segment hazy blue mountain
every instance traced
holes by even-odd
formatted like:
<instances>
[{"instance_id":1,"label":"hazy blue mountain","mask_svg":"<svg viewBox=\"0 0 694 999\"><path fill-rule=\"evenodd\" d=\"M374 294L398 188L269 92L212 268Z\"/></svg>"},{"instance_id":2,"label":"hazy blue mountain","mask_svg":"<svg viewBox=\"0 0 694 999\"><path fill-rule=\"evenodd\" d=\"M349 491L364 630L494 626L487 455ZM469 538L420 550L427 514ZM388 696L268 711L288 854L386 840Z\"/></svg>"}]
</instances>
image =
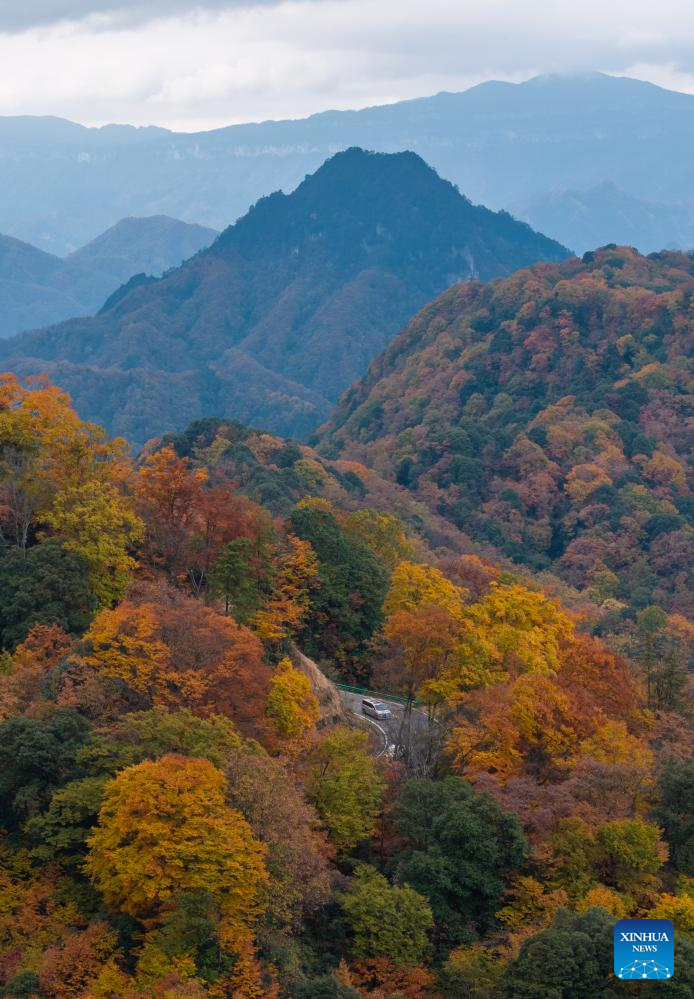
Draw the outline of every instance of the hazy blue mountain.
<instances>
[{"instance_id":1,"label":"hazy blue mountain","mask_svg":"<svg viewBox=\"0 0 694 999\"><path fill-rule=\"evenodd\" d=\"M627 194L610 181L605 182L587 190L573 190L555 191L537 196L524 203L513 206L513 213L537 229L571 246L574 251L581 254L588 250L611 243L634 246L645 253L668 249L694 249L694 203L667 204L643 200Z\"/></svg>"},{"instance_id":2,"label":"hazy blue mountain","mask_svg":"<svg viewBox=\"0 0 694 999\"><path fill-rule=\"evenodd\" d=\"M0 337L7 337L24 330L35 329L73 317L94 314L118 288L135 274L142 272L156 276L181 263L211 243L217 235L214 230L163 216L124 219L90 243L63 259L9 236L0 235Z\"/></svg>"},{"instance_id":3,"label":"hazy blue mountain","mask_svg":"<svg viewBox=\"0 0 694 999\"><path fill-rule=\"evenodd\" d=\"M47 371L71 392L80 412L139 443L155 433L183 427L193 419L218 411L249 424L296 436L305 433L328 416L332 404L410 317L438 293L458 280L493 278L539 260L561 261L569 251L509 216L474 205L414 154L379 155L352 148L332 158L288 196L278 192L264 199L205 250L159 281L136 279L112 297L96 318L74 320L0 343L0 366L25 373Z\"/></svg>"},{"instance_id":4,"label":"hazy blue mountain","mask_svg":"<svg viewBox=\"0 0 694 999\"><path fill-rule=\"evenodd\" d=\"M56 119L0 118L0 230L60 254L78 247L126 215L165 214L220 229L245 212L259 197L279 188L288 192L335 151L355 145L384 152L412 149L474 200L495 208L512 208L551 191L587 190L609 179L632 198L665 203L694 200L691 164L694 153L694 96L673 92L636 80L594 75L540 77L519 85L490 81L462 93L448 93L354 112L330 111L300 120L241 125L195 134L178 134L159 129L136 129L123 126L89 129ZM570 246L580 241L571 230L562 237Z\"/></svg>"}]
</instances>

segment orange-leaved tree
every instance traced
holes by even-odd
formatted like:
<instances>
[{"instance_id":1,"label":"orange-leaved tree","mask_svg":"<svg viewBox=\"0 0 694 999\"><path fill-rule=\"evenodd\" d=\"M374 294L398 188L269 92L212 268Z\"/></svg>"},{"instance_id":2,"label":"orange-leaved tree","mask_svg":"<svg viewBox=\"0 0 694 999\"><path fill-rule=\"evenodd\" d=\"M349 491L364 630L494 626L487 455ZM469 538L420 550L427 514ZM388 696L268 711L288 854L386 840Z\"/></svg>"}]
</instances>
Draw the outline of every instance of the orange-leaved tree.
<instances>
[{"instance_id":1,"label":"orange-leaved tree","mask_svg":"<svg viewBox=\"0 0 694 999\"><path fill-rule=\"evenodd\" d=\"M142 586L114 609L104 611L95 618L85 638L85 665L96 676L124 682L155 705L186 708L203 715L221 713L232 719L244 734L261 737L271 729L265 711L271 672L263 661L263 648L258 638L231 618L221 616L199 602L167 587Z\"/></svg>"},{"instance_id":2,"label":"orange-leaved tree","mask_svg":"<svg viewBox=\"0 0 694 999\"><path fill-rule=\"evenodd\" d=\"M203 508L203 488L209 477L205 469L192 469L190 459L179 457L170 444L147 457L144 464L133 477L133 486L139 511L146 525L145 555L152 564L163 568L173 578L184 569L192 529Z\"/></svg>"}]
</instances>

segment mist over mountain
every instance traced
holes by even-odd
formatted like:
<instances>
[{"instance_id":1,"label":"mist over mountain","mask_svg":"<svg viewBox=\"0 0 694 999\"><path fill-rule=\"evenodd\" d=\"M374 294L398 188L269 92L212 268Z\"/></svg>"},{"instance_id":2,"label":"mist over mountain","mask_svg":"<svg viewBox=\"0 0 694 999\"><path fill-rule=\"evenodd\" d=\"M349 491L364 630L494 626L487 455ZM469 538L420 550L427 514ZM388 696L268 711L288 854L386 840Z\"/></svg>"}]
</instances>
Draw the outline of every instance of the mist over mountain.
<instances>
[{"instance_id":1,"label":"mist over mountain","mask_svg":"<svg viewBox=\"0 0 694 999\"><path fill-rule=\"evenodd\" d=\"M0 364L24 374L46 371L72 393L79 412L138 442L215 411L283 434L302 435L328 417L332 404L406 321L431 298L458 280L493 278L539 260L562 260L569 251L507 215L474 205L412 152L386 156L352 149L332 158L290 195L278 193L264 199L211 246L159 281L135 280L112 297L96 318L76 319L4 342L0 347Z\"/></svg>"},{"instance_id":2,"label":"mist over mountain","mask_svg":"<svg viewBox=\"0 0 694 999\"><path fill-rule=\"evenodd\" d=\"M163 216L124 219L90 243L63 259L9 236L0 235L0 337L7 337L22 331L34 329L74 317L94 314L122 284L139 272L159 276L210 244L217 234L214 230Z\"/></svg>"},{"instance_id":3,"label":"mist over mountain","mask_svg":"<svg viewBox=\"0 0 694 999\"><path fill-rule=\"evenodd\" d=\"M610 181L605 182L586 190L563 190L539 194L527 202L513 206L513 214L540 230L568 244L578 254L612 243L635 246L645 253L656 252L662 249L678 249L689 250L694 248L694 202L660 203L631 196Z\"/></svg>"},{"instance_id":4,"label":"mist over mountain","mask_svg":"<svg viewBox=\"0 0 694 999\"><path fill-rule=\"evenodd\" d=\"M630 197L665 205L693 199L690 164L694 153L694 96L673 92L637 80L592 75L539 77L522 84L487 82L462 93L449 93L356 111L329 111L305 119L233 126L195 134L177 134L161 129L112 126L94 130L53 118L0 118L0 230L60 255L76 248L127 215L165 214L220 229L242 214L260 197L278 188L288 192L335 151L356 145L386 153L412 149L474 200L494 208L512 209L553 192L591 189L609 180ZM559 214L553 235L574 249L584 241L585 225L567 226ZM634 217L634 244L649 250L653 228Z\"/></svg>"}]
</instances>

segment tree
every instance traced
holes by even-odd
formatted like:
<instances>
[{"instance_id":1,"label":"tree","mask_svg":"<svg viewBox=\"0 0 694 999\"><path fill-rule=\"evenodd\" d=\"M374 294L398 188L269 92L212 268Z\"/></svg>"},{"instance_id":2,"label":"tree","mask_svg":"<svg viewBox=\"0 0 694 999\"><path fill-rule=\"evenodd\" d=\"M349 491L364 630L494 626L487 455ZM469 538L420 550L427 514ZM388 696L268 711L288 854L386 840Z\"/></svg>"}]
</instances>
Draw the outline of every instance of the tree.
<instances>
[{"instance_id":1,"label":"tree","mask_svg":"<svg viewBox=\"0 0 694 999\"><path fill-rule=\"evenodd\" d=\"M225 614L231 613L239 623L247 624L263 602L262 588L263 581L254 562L255 545L250 538L238 538L226 545L213 565L209 577L210 590L215 595L222 597L225 603Z\"/></svg>"},{"instance_id":2,"label":"tree","mask_svg":"<svg viewBox=\"0 0 694 999\"><path fill-rule=\"evenodd\" d=\"M228 785L228 803L245 817L257 838L267 846L266 865L270 879L266 920L270 926L298 930L304 916L315 914L329 900L330 878L328 859L333 852L323 832L319 831L319 818L314 808L309 804L287 768L279 761L256 751L243 752L238 750L229 754L225 768Z\"/></svg>"},{"instance_id":3,"label":"tree","mask_svg":"<svg viewBox=\"0 0 694 999\"><path fill-rule=\"evenodd\" d=\"M90 651L85 658L87 663L106 676L123 680L140 692L154 698L165 689L168 681L170 650L160 638L155 606L146 603L136 604L125 601L115 608L103 610L94 620L84 639Z\"/></svg>"},{"instance_id":4,"label":"tree","mask_svg":"<svg viewBox=\"0 0 694 999\"><path fill-rule=\"evenodd\" d=\"M95 618L85 638L87 644L86 665L98 676L118 680L144 695L155 706L186 707L198 714L222 713L231 719L247 735L267 734L270 726L265 711L271 673L264 663L261 643L248 629L172 589L145 587L112 610L104 611Z\"/></svg>"},{"instance_id":5,"label":"tree","mask_svg":"<svg viewBox=\"0 0 694 999\"><path fill-rule=\"evenodd\" d=\"M40 379L29 379L26 388L12 375L5 375L0 384L0 504L18 547L25 551L34 536L53 532L64 541L66 548L85 559L89 567L90 582L98 607L107 606L122 595L134 564L128 550L141 535L142 525L126 492L125 483L129 470L126 442L119 440L108 440L103 429L81 420L70 406L69 395Z\"/></svg>"},{"instance_id":6,"label":"tree","mask_svg":"<svg viewBox=\"0 0 694 999\"><path fill-rule=\"evenodd\" d=\"M106 775L111 776L120 770L147 759L153 760L170 753L204 758L220 768L224 766L230 753L240 750L243 740L230 720L220 714L203 718L196 716L187 708L172 710L160 705L150 710L129 713L110 725L94 730L89 743L79 750L78 759L81 768L96 776Z\"/></svg>"},{"instance_id":7,"label":"tree","mask_svg":"<svg viewBox=\"0 0 694 999\"><path fill-rule=\"evenodd\" d=\"M664 610L656 604L642 609L637 616L636 636L638 645L638 655L645 677L649 707L667 709L671 710L679 706L681 693L686 681L686 670L682 667L678 650L674 642L668 649L668 617Z\"/></svg>"},{"instance_id":8,"label":"tree","mask_svg":"<svg viewBox=\"0 0 694 999\"><path fill-rule=\"evenodd\" d=\"M454 585L436 568L402 560L395 568L391 576L390 585L383 609L387 617L401 611L412 611L421 606L432 605L446 610L455 618L459 620L466 591Z\"/></svg>"},{"instance_id":9,"label":"tree","mask_svg":"<svg viewBox=\"0 0 694 999\"><path fill-rule=\"evenodd\" d=\"M23 386L13 374L0 375L0 487L15 543L22 549L28 547L32 526L43 522L58 497L88 483L96 487L109 483L121 487L128 470L126 442L120 439L108 440L103 429L80 419L71 406L69 395L43 378L28 378Z\"/></svg>"},{"instance_id":10,"label":"tree","mask_svg":"<svg viewBox=\"0 0 694 999\"><path fill-rule=\"evenodd\" d=\"M44 516L45 523L63 539L66 548L81 557L89 565L90 584L98 607L108 607L123 596L136 563L129 551L142 535L142 523L132 508L130 500L122 494L118 486L110 482L93 481L66 488L59 493L50 509Z\"/></svg>"},{"instance_id":11,"label":"tree","mask_svg":"<svg viewBox=\"0 0 694 999\"><path fill-rule=\"evenodd\" d=\"M61 946L55 946L47 949L42 957L39 973L39 982L43 994L59 999L70 999L87 994L94 994L92 990L104 966L117 949L117 935L105 922L93 922L81 932L74 932L67 935Z\"/></svg>"},{"instance_id":12,"label":"tree","mask_svg":"<svg viewBox=\"0 0 694 999\"><path fill-rule=\"evenodd\" d=\"M690 759L680 760L673 758L668 760L658 776L657 789L657 802L653 811L653 817L663 829L665 839L669 848L671 865L677 870L688 875L694 875L694 766Z\"/></svg>"},{"instance_id":13,"label":"tree","mask_svg":"<svg viewBox=\"0 0 694 999\"><path fill-rule=\"evenodd\" d=\"M574 701L559 685L551 674L539 673L521 674L514 682L477 692L471 719L465 719L453 730L449 745L457 765L470 774L485 772L496 773L503 781L525 769L543 781L555 775L577 752L579 741L577 725L586 721L577 714Z\"/></svg>"},{"instance_id":14,"label":"tree","mask_svg":"<svg viewBox=\"0 0 694 999\"><path fill-rule=\"evenodd\" d=\"M579 999L608 999L614 995L612 970L613 962L612 929L615 919L599 908L580 914L561 910L556 914L552 926L531 937L522 945L519 956L508 965L502 978L499 995L505 999Z\"/></svg>"},{"instance_id":15,"label":"tree","mask_svg":"<svg viewBox=\"0 0 694 999\"><path fill-rule=\"evenodd\" d=\"M572 913L562 909L557 912L552 926L531 937L523 943L518 957L506 966L497 995L499 999L614 999L618 996L634 994L630 983L616 980L613 973L613 928L616 918L600 908L592 908L582 913ZM671 999L687 999L694 987L694 945L684 937L676 936L674 976L657 987Z\"/></svg>"},{"instance_id":16,"label":"tree","mask_svg":"<svg viewBox=\"0 0 694 999\"><path fill-rule=\"evenodd\" d=\"M88 739L89 726L81 716L69 709L60 709L44 720L19 716L12 717L0 725L0 805L5 826L14 828L27 818L38 813L48 802L52 793L75 774L75 759L78 750Z\"/></svg>"},{"instance_id":17,"label":"tree","mask_svg":"<svg viewBox=\"0 0 694 999\"><path fill-rule=\"evenodd\" d=\"M470 947L459 947L450 952L442 970L441 978L444 989L443 993L446 999L458 999L463 996L467 999L491 999L496 993L496 986L503 972L504 965L501 958L477 943Z\"/></svg>"},{"instance_id":18,"label":"tree","mask_svg":"<svg viewBox=\"0 0 694 999\"><path fill-rule=\"evenodd\" d=\"M430 697L435 701L441 700L442 691L446 689L445 678L454 672L460 656L460 623L448 608L428 603L409 609L398 609L388 616L383 627L383 635L389 646L385 654L396 661L388 672L398 678L393 687L404 694L409 708L417 696ZM453 700L453 691L449 695Z\"/></svg>"},{"instance_id":19,"label":"tree","mask_svg":"<svg viewBox=\"0 0 694 999\"><path fill-rule=\"evenodd\" d=\"M603 824L598 830L597 835L602 854L601 862L605 882L625 891L632 890L643 884L652 881L652 877L663 865L667 857L667 849L660 839L661 830L657 827L649 824L640 819L622 819Z\"/></svg>"},{"instance_id":20,"label":"tree","mask_svg":"<svg viewBox=\"0 0 694 999\"><path fill-rule=\"evenodd\" d=\"M271 681L266 710L281 738L288 740L297 740L310 730L314 729L320 715L320 710L318 700L313 692L310 681L304 673L294 667L290 659L285 658L277 666Z\"/></svg>"},{"instance_id":21,"label":"tree","mask_svg":"<svg viewBox=\"0 0 694 999\"><path fill-rule=\"evenodd\" d=\"M103 798L104 788L108 778L104 776L88 777L73 781L53 793L48 807L43 814L31 818L26 826L27 833L38 843L32 854L42 860L58 860L75 867L82 862L87 837L96 821Z\"/></svg>"},{"instance_id":22,"label":"tree","mask_svg":"<svg viewBox=\"0 0 694 999\"><path fill-rule=\"evenodd\" d=\"M264 864L266 849L255 839L245 819L225 803L226 782L223 774L207 761L170 754L156 761L146 761L124 770L106 785L97 827L88 840L89 852L84 866L109 907L155 924L174 908L181 893L205 891L215 900L221 914L220 934L226 948L247 937L253 923L263 910L262 896L268 880Z\"/></svg>"},{"instance_id":23,"label":"tree","mask_svg":"<svg viewBox=\"0 0 694 999\"><path fill-rule=\"evenodd\" d=\"M79 635L85 632L97 603L89 581L89 565L84 557L67 548L64 542L56 538L47 540L30 548L24 553L18 548L9 549L0 555L0 647L11 648L23 641L36 624L56 624L71 634Z\"/></svg>"},{"instance_id":24,"label":"tree","mask_svg":"<svg viewBox=\"0 0 694 999\"><path fill-rule=\"evenodd\" d=\"M257 634L264 640L278 644L297 635L303 626L311 608L311 593L319 585L318 561L310 543L289 534L287 541L288 549L275 560L270 596L263 607L256 613L251 624Z\"/></svg>"},{"instance_id":25,"label":"tree","mask_svg":"<svg viewBox=\"0 0 694 999\"><path fill-rule=\"evenodd\" d=\"M30 631L23 642L15 648L14 655L0 654L0 664L4 660L4 669L0 669L0 719L6 719L12 716L29 713L36 716L53 710L56 695L60 687L62 671L73 644L71 638L57 625L36 624Z\"/></svg>"},{"instance_id":26,"label":"tree","mask_svg":"<svg viewBox=\"0 0 694 999\"><path fill-rule=\"evenodd\" d=\"M365 733L346 729L336 729L314 748L309 756L311 767L308 785L308 796L316 808L331 841L341 857L348 854L358 843L371 835L380 809L383 786L374 762L368 752L368 738Z\"/></svg>"},{"instance_id":27,"label":"tree","mask_svg":"<svg viewBox=\"0 0 694 999\"><path fill-rule=\"evenodd\" d=\"M171 445L167 445L148 457L135 476L133 484L139 512L146 524L145 555L151 563L162 567L172 579L185 570L187 550L195 520L203 506L203 488L208 479L208 473L203 469L192 469L190 458L179 458Z\"/></svg>"},{"instance_id":28,"label":"tree","mask_svg":"<svg viewBox=\"0 0 694 999\"><path fill-rule=\"evenodd\" d=\"M362 864L356 870L349 887L339 903L353 935L352 951L357 959L385 957L396 966L419 964L428 948L428 931L434 926L432 913L427 900L408 886L391 886L386 879L372 867Z\"/></svg>"},{"instance_id":29,"label":"tree","mask_svg":"<svg viewBox=\"0 0 694 999\"><path fill-rule=\"evenodd\" d=\"M624 918L628 912L627 902L619 893L603 885L597 885L592 888L577 902L575 907L577 912L585 912L592 908L598 907L619 919Z\"/></svg>"},{"instance_id":30,"label":"tree","mask_svg":"<svg viewBox=\"0 0 694 999\"><path fill-rule=\"evenodd\" d=\"M653 761L653 755L642 740L630 734L624 721L616 721L610 720L599 726L589 738L581 742L580 747L581 754L603 763L610 763L618 765L629 765L637 759L639 768L645 773L651 772Z\"/></svg>"},{"instance_id":31,"label":"tree","mask_svg":"<svg viewBox=\"0 0 694 999\"><path fill-rule=\"evenodd\" d=\"M383 604L387 587L387 573L381 562L363 542L346 537L332 512L316 506L300 506L293 511L290 520L292 532L298 537L310 543L318 559L320 586L313 596L310 611L302 632L303 644L309 654L341 659L348 654L358 655L381 622Z\"/></svg>"},{"instance_id":32,"label":"tree","mask_svg":"<svg viewBox=\"0 0 694 999\"><path fill-rule=\"evenodd\" d=\"M428 999L432 996L432 989L435 983L434 975L424 965L398 965L384 956L366 959L354 965L351 975L351 982L361 990L362 995L372 996L376 999Z\"/></svg>"},{"instance_id":33,"label":"tree","mask_svg":"<svg viewBox=\"0 0 694 999\"><path fill-rule=\"evenodd\" d=\"M482 630L493 645L504 668L515 665L528 672L545 672L558 669L560 643L572 638L574 625L568 614L542 592L533 591L516 584L507 586L492 583L489 594L478 604L472 605L469 612L478 628Z\"/></svg>"},{"instance_id":34,"label":"tree","mask_svg":"<svg viewBox=\"0 0 694 999\"><path fill-rule=\"evenodd\" d=\"M365 543L377 557L389 570L393 570L398 563L405 559L411 559L414 553L412 544L407 537L402 523L394 514L368 509L362 509L349 514L343 521L343 530L348 537Z\"/></svg>"},{"instance_id":35,"label":"tree","mask_svg":"<svg viewBox=\"0 0 694 999\"><path fill-rule=\"evenodd\" d=\"M557 909L567 904L568 898L566 891L559 889L549 890L541 882L529 875L519 875L512 883L506 893L507 903L496 914L498 920L513 932L527 931L530 927L548 925Z\"/></svg>"},{"instance_id":36,"label":"tree","mask_svg":"<svg viewBox=\"0 0 694 999\"><path fill-rule=\"evenodd\" d=\"M565 888L570 898L574 901L584 895L595 884L599 854L597 841L594 830L579 816L569 816L560 820L549 838L553 853L552 872L552 883Z\"/></svg>"},{"instance_id":37,"label":"tree","mask_svg":"<svg viewBox=\"0 0 694 999\"><path fill-rule=\"evenodd\" d=\"M661 894L655 906L648 914L649 918L658 919L667 919L673 922L676 931L694 941L694 896L686 892L677 895Z\"/></svg>"},{"instance_id":38,"label":"tree","mask_svg":"<svg viewBox=\"0 0 694 999\"><path fill-rule=\"evenodd\" d=\"M428 898L440 933L446 935L454 943L461 941L466 923L475 922L481 931L491 925L502 894L525 857L526 843L516 815L503 811L490 796L476 794L468 783L459 778L449 777L441 781L414 779L407 783L393 808L393 818L396 830L404 841L398 865L399 878Z\"/></svg>"}]
</instances>

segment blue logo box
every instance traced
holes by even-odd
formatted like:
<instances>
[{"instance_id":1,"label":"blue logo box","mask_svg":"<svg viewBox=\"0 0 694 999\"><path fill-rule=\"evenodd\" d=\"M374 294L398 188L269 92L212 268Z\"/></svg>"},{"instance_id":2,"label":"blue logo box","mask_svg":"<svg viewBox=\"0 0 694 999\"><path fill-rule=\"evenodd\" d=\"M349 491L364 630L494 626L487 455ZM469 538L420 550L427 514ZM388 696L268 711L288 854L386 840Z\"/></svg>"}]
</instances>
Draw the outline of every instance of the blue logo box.
<instances>
[{"instance_id":1,"label":"blue logo box","mask_svg":"<svg viewBox=\"0 0 694 999\"><path fill-rule=\"evenodd\" d=\"M671 921L663 919L624 919L617 922L614 928L614 972L617 977L623 979L668 979L674 975L674 927Z\"/></svg>"}]
</instances>

